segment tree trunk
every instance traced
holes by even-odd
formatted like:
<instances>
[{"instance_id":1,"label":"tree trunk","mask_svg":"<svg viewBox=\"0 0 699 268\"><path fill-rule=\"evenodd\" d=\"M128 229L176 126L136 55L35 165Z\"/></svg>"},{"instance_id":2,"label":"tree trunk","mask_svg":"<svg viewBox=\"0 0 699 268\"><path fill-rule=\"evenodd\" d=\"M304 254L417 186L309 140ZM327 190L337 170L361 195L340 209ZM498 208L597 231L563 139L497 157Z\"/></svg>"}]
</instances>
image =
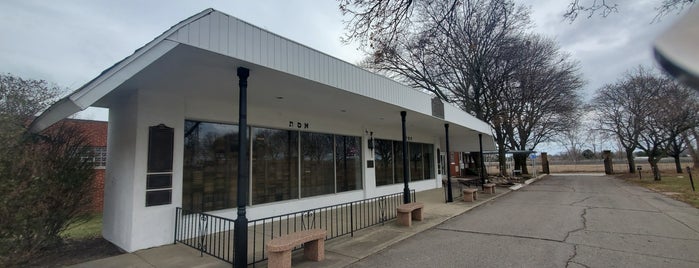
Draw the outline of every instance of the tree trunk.
<instances>
[{"instance_id":1,"label":"tree trunk","mask_svg":"<svg viewBox=\"0 0 699 268\"><path fill-rule=\"evenodd\" d=\"M659 160L654 157L650 157L649 155L648 161L651 167L653 175L655 181L660 181L661 179L659 170L657 166L657 164Z\"/></svg>"},{"instance_id":2,"label":"tree trunk","mask_svg":"<svg viewBox=\"0 0 699 268\"><path fill-rule=\"evenodd\" d=\"M626 148L625 150L628 163L629 173L635 173L635 165L633 153L633 149L630 149ZM649 160L650 162L650 157Z\"/></svg>"},{"instance_id":3,"label":"tree trunk","mask_svg":"<svg viewBox=\"0 0 699 268\"><path fill-rule=\"evenodd\" d=\"M521 164L520 169L522 172L522 174L529 174L528 170L527 161L528 155L524 154L520 154L517 158L519 158L520 164Z\"/></svg>"},{"instance_id":4,"label":"tree trunk","mask_svg":"<svg viewBox=\"0 0 699 268\"><path fill-rule=\"evenodd\" d=\"M499 144L498 153L498 160L500 168L500 176L507 176L507 167L505 151L504 144Z\"/></svg>"},{"instance_id":5,"label":"tree trunk","mask_svg":"<svg viewBox=\"0 0 699 268\"><path fill-rule=\"evenodd\" d=\"M674 160L675 160L676 170L676 172L679 174L683 173L683 172L680 161L680 155L677 155L673 156Z\"/></svg>"}]
</instances>

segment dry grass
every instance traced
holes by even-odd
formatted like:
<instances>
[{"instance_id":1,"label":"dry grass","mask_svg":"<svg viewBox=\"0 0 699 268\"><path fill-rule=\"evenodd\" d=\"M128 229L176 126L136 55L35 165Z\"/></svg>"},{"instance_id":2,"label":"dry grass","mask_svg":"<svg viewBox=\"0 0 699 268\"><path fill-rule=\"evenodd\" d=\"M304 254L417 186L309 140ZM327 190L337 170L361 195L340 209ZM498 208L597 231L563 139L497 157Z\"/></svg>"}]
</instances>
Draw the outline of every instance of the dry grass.
<instances>
[{"instance_id":1,"label":"dry grass","mask_svg":"<svg viewBox=\"0 0 699 268\"><path fill-rule=\"evenodd\" d=\"M641 173L641 178L640 180L638 174L619 174L617 177L668 196L674 199L684 202L693 206L694 207L699 208L699 192L693 191L688 174L677 174L673 172L661 172L661 181L654 181L651 173ZM699 187L699 183L695 181L695 187ZM699 178L695 177L698 174L693 174L695 180Z\"/></svg>"}]
</instances>

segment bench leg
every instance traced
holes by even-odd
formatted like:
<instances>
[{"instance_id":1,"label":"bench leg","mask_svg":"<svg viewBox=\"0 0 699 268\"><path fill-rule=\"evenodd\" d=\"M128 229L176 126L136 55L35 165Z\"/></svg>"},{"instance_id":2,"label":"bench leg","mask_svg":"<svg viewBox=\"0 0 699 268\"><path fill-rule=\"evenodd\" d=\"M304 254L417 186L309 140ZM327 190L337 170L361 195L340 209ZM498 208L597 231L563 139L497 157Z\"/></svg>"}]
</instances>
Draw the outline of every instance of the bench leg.
<instances>
[{"instance_id":1,"label":"bench leg","mask_svg":"<svg viewBox=\"0 0 699 268\"><path fill-rule=\"evenodd\" d=\"M397 221L398 225L411 227L411 214L413 213L406 213L398 212L397 215Z\"/></svg>"},{"instance_id":2,"label":"bench leg","mask_svg":"<svg viewBox=\"0 0 699 268\"><path fill-rule=\"evenodd\" d=\"M316 261L322 261L324 258L324 239L319 239L317 240L312 241L304 243L304 257L309 260Z\"/></svg>"},{"instance_id":3,"label":"bench leg","mask_svg":"<svg viewBox=\"0 0 699 268\"><path fill-rule=\"evenodd\" d=\"M419 208L412 211L411 214L413 220L422 221L423 217L422 212L422 208Z\"/></svg>"},{"instance_id":4,"label":"bench leg","mask_svg":"<svg viewBox=\"0 0 699 268\"><path fill-rule=\"evenodd\" d=\"M477 200L478 198L478 192L476 191L474 192L473 193L473 200Z\"/></svg>"},{"instance_id":5,"label":"bench leg","mask_svg":"<svg viewBox=\"0 0 699 268\"><path fill-rule=\"evenodd\" d=\"M269 252L268 259L268 267L273 268L291 268L291 250L286 250L288 251L276 252Z\"/></svg>"},{"instance_id":6,"label":"bench leg","mask_svg":"<svg viewBox=\"0 0 699 268\"><path fill-rule=\"evenodd\" d=\"M463 193L463 200L466 202L473 202L475 200L475 196L474 193L464 192Z\"/></svg>"}]
</instances>

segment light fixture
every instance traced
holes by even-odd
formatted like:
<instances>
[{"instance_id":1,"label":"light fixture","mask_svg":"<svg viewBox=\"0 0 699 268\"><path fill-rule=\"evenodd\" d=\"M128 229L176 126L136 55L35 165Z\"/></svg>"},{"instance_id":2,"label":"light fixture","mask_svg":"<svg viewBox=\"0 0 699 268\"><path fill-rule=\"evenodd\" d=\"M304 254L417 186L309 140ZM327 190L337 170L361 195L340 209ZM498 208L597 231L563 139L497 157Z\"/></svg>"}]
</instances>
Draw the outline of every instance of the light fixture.
<instances>
[{"instance_id":1,"label":"light fixture","mask_svg":"<svg viewBox=\"0 0 699 268\"><path fill-rule=\"evenodd\" d=\"M374 149L374 145L373 132L370 132L370 136L368 140L368 147L371 151L372 150Z\"/></svg>"}]
</instances>

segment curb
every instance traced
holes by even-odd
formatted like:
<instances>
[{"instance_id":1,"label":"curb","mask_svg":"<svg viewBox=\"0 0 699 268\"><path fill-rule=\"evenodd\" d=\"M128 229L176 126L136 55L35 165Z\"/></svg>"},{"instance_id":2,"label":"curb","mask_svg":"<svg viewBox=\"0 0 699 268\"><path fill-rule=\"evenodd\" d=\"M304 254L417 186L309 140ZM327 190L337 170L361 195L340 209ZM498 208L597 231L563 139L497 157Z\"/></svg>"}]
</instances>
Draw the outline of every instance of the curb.
<instances>
[{"instance_id":1,"label":"curb","mask_svg":"<svg viewBox=\"0 0 699 268\"><path fill-rule=\"evenodd\" d=\"M513 186L509 187L510 190L515 191L520 189L530 184L539 180L540 180L546 176L548 176L548 174L542 174L534 178L529 179L524 182L524 184L518 183Z\"/></svg>"}]
</instances>

